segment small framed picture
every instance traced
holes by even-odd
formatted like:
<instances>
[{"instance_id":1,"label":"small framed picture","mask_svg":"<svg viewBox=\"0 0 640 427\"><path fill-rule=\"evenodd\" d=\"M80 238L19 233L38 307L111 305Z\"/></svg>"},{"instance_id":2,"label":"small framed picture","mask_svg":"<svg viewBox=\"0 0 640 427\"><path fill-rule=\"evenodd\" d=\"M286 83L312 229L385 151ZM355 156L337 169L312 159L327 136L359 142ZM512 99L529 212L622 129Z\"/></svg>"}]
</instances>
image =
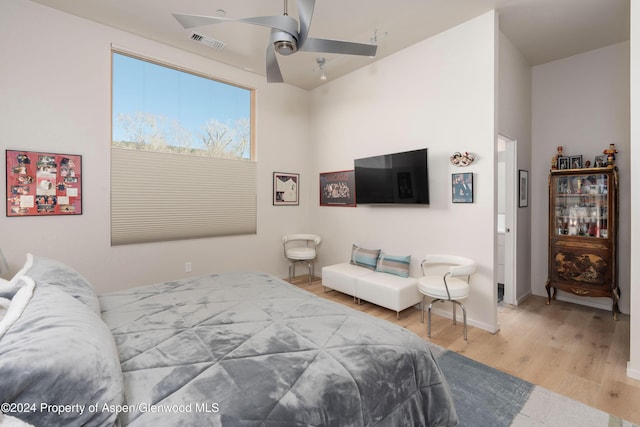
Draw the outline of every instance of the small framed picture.
<instances>
[{"instance_id":1,"label":"small framed picture","mask_svg":"<svg viewBox=\"0 0 640 427\"><path fill-rule=\"evenodd\" d=\"M599 156L595 156L594 163L594 167L606 167L607 165L607 156L605 155L597 155Z\"/></svg>"},{"instance_id":2,"label":"small framed picture","mask_svg":"<svg viewBox=\"0 0 640 427\"><path fill-rule=\"evenodd\" d=\"M299 174L293 173L289 173L273 172L273 206L299 206Z\"/></svg>"},{"instance_id":3,"label":"small framed picture","mask_svg":"<svg viewBox=\"0 0 640 427\"><path fill-rule=\"evenodd\" d=\"M558 169L569 169L570 167L570 161L569 157L563 156L562 156L558 158Z\"/></svg>"},{"instance_id":4,"label":"small framed picture","mask_svg":"<svg viewBox=\"0 0 640 427\"><path fill-rule=\"evenodd\" d=\"M577 155L575 156L571 156L570 159L570 169L578 169L582 168L582 155Z\"/></svg>"},{"instance_id":5,"label":"small framed picture","mask_svg":"<svg viewBox=\"0 0 640 427\"><path fill-rule=\"evenodd\" d=\"M524 170L519 170L519 207L528 207L528 171Z\"/></svg>"},{"instance_id":6,"label":"small framed picture","mask_svg":"<svg viewBox=\"0 0 640 427\"><path fill-rule=\"evenodd\" d=\"M452 203L473 203L473 173L453 173L452 176Z\"/></svg>"},{"instance_id":7,"label":"small framed picture","mask_svg":"<svg viewBox=\"0 0 640 427\"><path fill-rule=\"evenodd\" d=\"M355 173L352 169L343 171L320 173L319 179L320 187L320 206L333 206L356 207L355 190Z\"/></svg>"}]
</instances>

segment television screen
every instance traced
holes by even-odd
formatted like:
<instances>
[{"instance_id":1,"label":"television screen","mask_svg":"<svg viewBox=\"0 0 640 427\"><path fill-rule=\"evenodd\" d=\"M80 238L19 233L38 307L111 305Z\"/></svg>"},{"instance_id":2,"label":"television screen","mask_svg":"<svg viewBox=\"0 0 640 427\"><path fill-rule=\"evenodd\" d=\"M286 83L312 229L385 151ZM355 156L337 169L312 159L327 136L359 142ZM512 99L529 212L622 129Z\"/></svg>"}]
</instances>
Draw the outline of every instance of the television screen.
<instances>
[{"instance_id":1,"label":"television screen","mask_svg":"<svg viewBox=\"0 0 640 427\"><path fill-rule=\"evenodd\" d=\"M358 159L354 160L356 204L429 204L428 169L428 149L416 150Z\"/></svg>"}]
</instances>

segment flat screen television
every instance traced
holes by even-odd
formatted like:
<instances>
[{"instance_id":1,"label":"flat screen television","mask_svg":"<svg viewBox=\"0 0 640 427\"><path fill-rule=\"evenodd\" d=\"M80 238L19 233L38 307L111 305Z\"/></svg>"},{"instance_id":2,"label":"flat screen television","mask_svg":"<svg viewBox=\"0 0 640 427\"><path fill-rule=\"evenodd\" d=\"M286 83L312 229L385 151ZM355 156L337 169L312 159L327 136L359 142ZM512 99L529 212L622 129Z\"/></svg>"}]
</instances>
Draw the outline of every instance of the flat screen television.
<instances>
[{"instance_id":1,"label":"flat screen television","mask_svg":"<svg viewBox=\"0 0 640 427\"><path fill-rule=\"evenodd\" d=\"M354 162L356 204L429 204L428 161L428 148L357 159Z\"/></svg>"}]
</instances>

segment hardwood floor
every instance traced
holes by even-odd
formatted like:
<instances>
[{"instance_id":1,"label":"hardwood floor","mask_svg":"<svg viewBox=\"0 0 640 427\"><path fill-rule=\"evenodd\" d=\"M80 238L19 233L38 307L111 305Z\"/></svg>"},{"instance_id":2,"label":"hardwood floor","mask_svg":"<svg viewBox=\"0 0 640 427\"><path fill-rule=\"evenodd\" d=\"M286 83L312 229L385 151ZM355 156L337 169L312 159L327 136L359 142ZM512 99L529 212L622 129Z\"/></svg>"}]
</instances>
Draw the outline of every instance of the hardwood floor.
<instances>
[{"instance_id":1,"label":"hardwood floor","mask_svg":"<svg viewBox=\"0 0 640 427\"><path fill-rule=\"evenodd\" d=\"M618 321L613 320L610 312L554 300L550 306L545 306L546 298L531 295L524 303L518 306L503 305L499 307L499 322L502 329L495 335L473 326L468 326L468 342L464 341L460 315L457 326L452 325L451 319L432 315L432 342L436 344L555 392L640 425L640 382L626 377L626 368L629 357L629 315L618 315ZM406 328L427 340L426 325L420 322L420 311L412 308L402 311L398 320L393 311L365 302L358 306L351 297L336 291L325 292L320 279L315 279L310 286L305 275L293 279L294 284L317 295L384 319Z\"/></svg>"}]
</instances>

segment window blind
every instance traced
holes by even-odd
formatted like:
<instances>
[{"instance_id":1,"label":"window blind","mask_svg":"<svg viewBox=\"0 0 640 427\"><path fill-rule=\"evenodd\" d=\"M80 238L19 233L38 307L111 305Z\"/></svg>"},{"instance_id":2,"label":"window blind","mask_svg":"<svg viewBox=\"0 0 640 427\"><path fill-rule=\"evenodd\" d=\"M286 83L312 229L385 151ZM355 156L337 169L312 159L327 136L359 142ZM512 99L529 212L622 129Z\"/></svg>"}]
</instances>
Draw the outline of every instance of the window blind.
<instances>
[{"instance_id":1,"label":"window blind","mask_svg":"<svg viewBox=\"0 0 640 427\"><path fill-rule=\"evenodd\" d=\"M111 245L119 245L256 233L257 199L257 165L254 161L225 159L111 148Z\"/></svg>"}]
</instances>

